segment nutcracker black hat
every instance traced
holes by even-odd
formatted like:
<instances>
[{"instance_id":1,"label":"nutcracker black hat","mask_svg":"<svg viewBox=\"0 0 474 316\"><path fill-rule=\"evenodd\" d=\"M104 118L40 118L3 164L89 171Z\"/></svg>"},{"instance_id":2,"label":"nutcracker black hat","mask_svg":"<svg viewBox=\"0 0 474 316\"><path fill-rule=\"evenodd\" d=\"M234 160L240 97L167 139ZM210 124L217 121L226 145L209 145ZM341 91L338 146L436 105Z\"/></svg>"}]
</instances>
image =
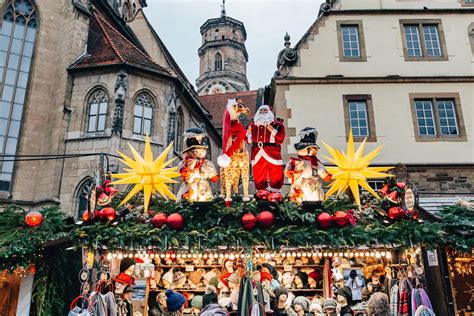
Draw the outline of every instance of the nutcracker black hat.
<instances>
[{"instance_id":1,"label":"nutcracker black hat","mask_svg":"<svg viewBox=\"0 0 474 316\"><path fill-rule=\"evenodd\" d=\"M183 150L183 154L184 153L193 149L198 148L207 149L209 141L208 138L202 129L198 128L190 128L185 131L183 135L186 148Z\"/></svg>"},{"instance_id":2,"label":"nutcracker black hat","mask_svg":"<svg viewBox=\"0 0 474 316\"><path fill-rule=\"evenodd\" d=\"M297 150L301 150L310 147L315 147L319 149L319 147L316 143L318 135L318 133L317 129L311 127L307 127L303 129L302 129L298 135L299 141L293 147Z\"/></svg>"}]
</instances>

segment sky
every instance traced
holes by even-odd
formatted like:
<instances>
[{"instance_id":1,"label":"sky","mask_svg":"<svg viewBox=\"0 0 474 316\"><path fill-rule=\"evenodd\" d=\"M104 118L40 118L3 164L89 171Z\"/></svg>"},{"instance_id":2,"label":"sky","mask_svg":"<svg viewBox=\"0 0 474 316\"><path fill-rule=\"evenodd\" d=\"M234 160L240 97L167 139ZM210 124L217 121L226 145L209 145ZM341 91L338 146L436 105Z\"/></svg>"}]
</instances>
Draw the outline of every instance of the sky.
<instances>
[{"instance_id":1,"label":"sky","mask_svg":"<svg viewBox=\"0 0 474 316\"><path fill-rule=\"evenodd\" d=\"M322 0L226 0L226 8L227 16L234 18L243 22L247 32L246 48L249 56L247 67L247 77L251 89L257 89L269 84L276 69L276 61L278 53L284 46L283 37L287 31L290 36L293 47L316 19ZM145 13L155 29L191 83L195 84L195 80L199 75L199 63L198 50L202 42L200 27L207 19L219 17L221 9L222 0L148 0Z\"/></svg>"}]
</instances>

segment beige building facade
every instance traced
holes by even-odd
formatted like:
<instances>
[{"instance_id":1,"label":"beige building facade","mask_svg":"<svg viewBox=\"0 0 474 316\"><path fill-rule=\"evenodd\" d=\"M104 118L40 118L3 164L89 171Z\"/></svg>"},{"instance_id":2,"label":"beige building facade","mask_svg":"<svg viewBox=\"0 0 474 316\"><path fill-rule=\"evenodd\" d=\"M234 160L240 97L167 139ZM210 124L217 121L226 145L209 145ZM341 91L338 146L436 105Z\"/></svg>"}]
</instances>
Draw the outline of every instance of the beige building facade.
<instances>
[{"instance_id":1,"label":"beige building facade","mask_svg":"<svg viewBox=\"0 0 474 316\"><path fill-rule=\"evenodd\" d=\"M280 54L291 57L289 62L279 62L279 69L272 81L272 101L278 116L285 119L287 126L287 139L284 148L286 158L295 153L293 145L297 140L297 132L307 126L317 127L319 134L318 140L342 149L346 147L348 134L351 128L358 143L367 137L367 151L384 144L383 150L373 163L380 165L406 164L411 178L423 192L437 194L474 194L474 141L472 137L474 127L474 6L468 1L431 1L385 0L379 1L337 0L323 4L318 18L293 48L288 45ZM320 157L327 153L323 146Z\"/></svg>"},{"instance_id":2,"label":"beige building facade","mask_svg":"<svg viewBox=\"0 0 474 316\"><path fill-rule=\"evenodd\" d=\"M189 127L202 127L210 137L210 159L217 157L220 145L220 136L210 122L210 114L199 101L196 93L148 21L143 11L146 1L84 0L65 1L0 0L1 59L0 93L2 97L0 116L0 155L7 155L0 163L1 188L0 203L15 203L31 208L52 204L59 205L62 210L75 216L80 215L82 188L91 177L93 169L101 162L115 173L123 167L114 156L118 150L129 154L128 143L143 152L145 134L150 134L154 154L160 153L169 143L175 141L174 154L180 157L183 147L181 134ZM109 154L101 158L100 153ZM130 5L131 11L124 7ZM64 155L69 157L56 159Z\"/></svg>"}]
</instances>

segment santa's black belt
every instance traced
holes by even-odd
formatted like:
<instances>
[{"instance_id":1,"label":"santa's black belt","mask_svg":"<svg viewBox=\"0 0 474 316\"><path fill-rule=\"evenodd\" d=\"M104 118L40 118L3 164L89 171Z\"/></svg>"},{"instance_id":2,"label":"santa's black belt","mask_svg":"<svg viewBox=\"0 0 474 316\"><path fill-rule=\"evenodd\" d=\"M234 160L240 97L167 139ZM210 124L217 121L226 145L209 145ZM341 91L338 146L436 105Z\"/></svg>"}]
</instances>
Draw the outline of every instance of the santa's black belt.
<instances>
[{"instance_id":1,"label":"santa's black belt","mask_svg":"<svg viewBox=\"0 0 474 316\"><path fill-rule=\"evenodd\" d=\"M253 143L252 142L253 146L259 146L257 147L266 146L273 147L280 146L280 144L274 143L270 143L256 142L258 143Z\"/></svg>"}]
</instances>

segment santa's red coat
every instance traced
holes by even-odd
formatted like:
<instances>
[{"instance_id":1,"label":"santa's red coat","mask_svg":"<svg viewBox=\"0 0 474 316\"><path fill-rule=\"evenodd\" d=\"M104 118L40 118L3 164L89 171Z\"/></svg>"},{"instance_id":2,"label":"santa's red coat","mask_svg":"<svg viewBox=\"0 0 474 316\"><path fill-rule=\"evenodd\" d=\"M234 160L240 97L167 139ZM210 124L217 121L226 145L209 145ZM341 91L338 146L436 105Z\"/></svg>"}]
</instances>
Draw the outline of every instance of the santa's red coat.
<instances>
[{"instance_id":1,"label":"santa's red coat","mask_svg":"<svg viewBox=\"0 0 474 316\"><path fill-rule=\"evenodd\" d=\"M264 159L270 163L276 165L283 165L281 153L281 145L285 138L285 128L282 120L278 119L269 124L274 128L272 132L268 129L267 125L257 125L252 122L249 124L247 132L248 142L253 144L251 154L252 165L255 165L260 159Z\"/></svg>"}]
</instances>

